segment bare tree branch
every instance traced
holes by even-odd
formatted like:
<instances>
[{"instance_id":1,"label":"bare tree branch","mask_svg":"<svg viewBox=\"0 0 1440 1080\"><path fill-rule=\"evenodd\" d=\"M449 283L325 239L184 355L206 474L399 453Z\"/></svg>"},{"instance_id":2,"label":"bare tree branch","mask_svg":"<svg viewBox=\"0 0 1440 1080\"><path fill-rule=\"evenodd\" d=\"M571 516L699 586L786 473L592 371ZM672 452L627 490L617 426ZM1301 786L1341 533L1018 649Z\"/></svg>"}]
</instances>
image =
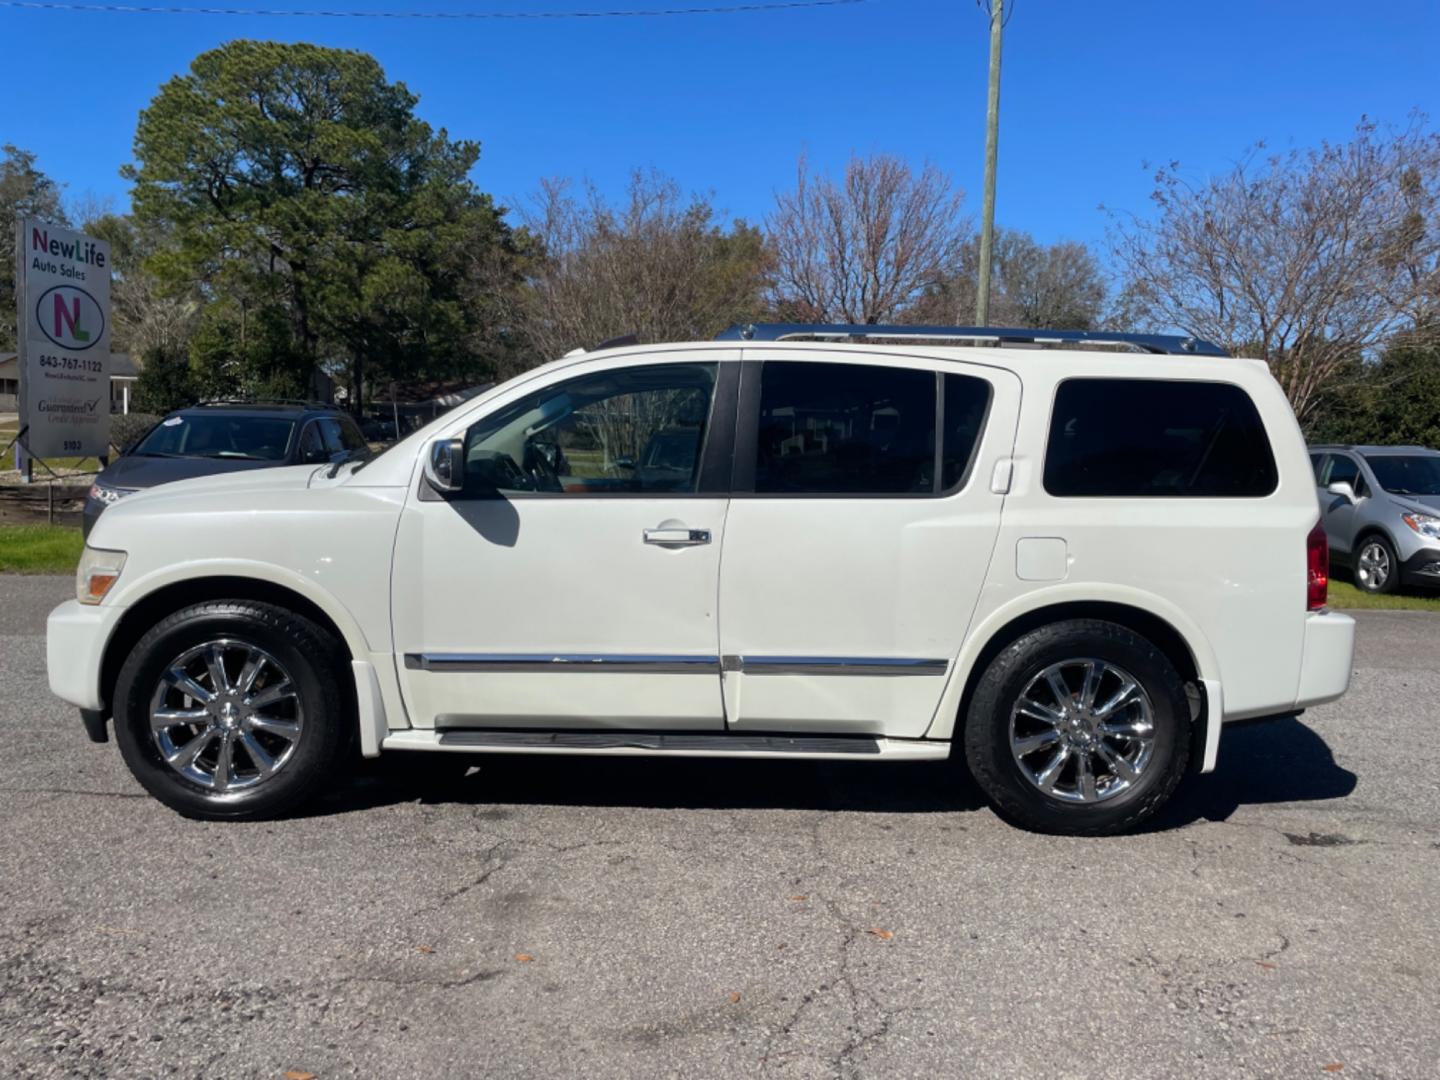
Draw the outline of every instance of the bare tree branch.
<instances>
[{"instance_id":1,"label":"bare tree branch","mask_svg":"<svg viewBox=\"0 0 1440 1080\"><path fill-rule=\"evenodd\" d=\"M927 164L918 174L898 158L882 155L867 159L851 158L840 181L811 174L805 157L799 158L795 190L777 194L776 207L766 224L775 260L771 302L780 315L802 321L873 323L891 321L956 271L969 224L962 214L963 194L935 166Z\"/></svg>"},{"instance_id":2,"label":"bare tree branch","mask_svg":"<svg viewBox=\"0 0 1440 1080\"><path fill-rule=\"evenodd\" d=\"M643 341L705 340L734 322L752 319L759 313L766 268L766 249L760 231L739 221L723 229L709 200L698 196L685 200L675 182L656 173L634 173L624 204L611 207L592 185L576 197L568 180L545 180L524 223L541 252L520 294L513 320L536 351L551 359L577 347L591 347L605 339L634 331Z\"/></svg>"},{"instance_id":3,"label":"bare tree branch","mask_svg":"<svg viewBox=\"0 0 1440 1080\"><path fill-rule=\"evenodd\" d=\"M1134 217L1119 222L1113 240L1115 258L1125 269L1124 306L1137 322L1159 329L1183 330L1268 361L1302 423L1309 419L1328 384L1397 333L1433 323L1440 304L1440 135L1426 132L1418 116L1403 131L1389 131L1363 120L1351 141L1266 157L1259 145L1228 173L1192 185L1173 162L1156 173L1154 219Z\"/></svg>"}]
</instances>

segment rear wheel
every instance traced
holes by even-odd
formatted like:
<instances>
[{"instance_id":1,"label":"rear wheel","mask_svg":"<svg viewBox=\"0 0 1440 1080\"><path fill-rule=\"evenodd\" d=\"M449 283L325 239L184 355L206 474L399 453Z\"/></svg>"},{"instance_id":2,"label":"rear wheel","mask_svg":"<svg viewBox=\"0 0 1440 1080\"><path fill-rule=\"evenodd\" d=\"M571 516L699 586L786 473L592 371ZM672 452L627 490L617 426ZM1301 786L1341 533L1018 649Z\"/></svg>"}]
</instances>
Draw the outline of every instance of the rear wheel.
<instances>
[{"instance_id":1,"label":"rear wheel","mask_svg":"<svg viewBox=\"0 0 1440 1080\"><path fill-rule=\"evenodd\" d=\"M991 662L976 687L964 729L966 759L977 782L1004 815L1036 831L1080 835L1110 834L1130 829L1155 812L1170 796L1185 771L1189 756L1190 713L1182 679L1168 658L1149 642L1124 626L1097 620L1071 620L1038 628L1012 643Z\"/></svg>"},{"instance_id":2,"label":"rear wheel","mask_svg":"<svg viewBox=\"0 0 1440 1080\"><path fill-rule=\"evenodd\" d=\"M1393 592L1398 584L1399 576L1398 558L1394 549L1383 536L1372 535L1364 538L1360 544L1355 559L1355 582L1358 587L1367 593L1380 594Z\"/></svg>"},{"instance_id":3,"label":"rear wheel","mask_svg":"<svg viewBox=\"0 0 1440 1080\"><path fill-rule=\"evenodd\" d=\"M134 775L151 794L185 816L208 819L254 819L282 814L318 792L344 760L346 699L337 677L340 647L326 632L309 621L274 605L241 601L213 601L188 607L166 618L139 640L120 671L115 694L115 728L122 755Z\"/></svg>"}]
</instances>

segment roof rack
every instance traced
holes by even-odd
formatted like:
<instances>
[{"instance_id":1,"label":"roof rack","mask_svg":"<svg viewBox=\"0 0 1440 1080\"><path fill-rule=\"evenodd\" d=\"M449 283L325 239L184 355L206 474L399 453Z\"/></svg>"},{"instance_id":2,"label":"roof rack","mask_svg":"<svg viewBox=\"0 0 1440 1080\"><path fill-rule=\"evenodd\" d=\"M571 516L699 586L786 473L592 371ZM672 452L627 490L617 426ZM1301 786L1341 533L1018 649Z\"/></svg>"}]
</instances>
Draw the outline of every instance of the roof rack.
<instances>
[{"instance_id":1,"label":"roof rack","mask_svg":"<svg viewBox=\"0 0 1440 1080\"><path fill-rule=\"evenodd\" d=\"M996 345L1075 345L1120 346L1147 353L1172 355L1229 356L1226 351L1213 343L1190 336L1119 333L1066 330L1030 330L1017 328L777 323L773 324L737 324L720 333L715 340L778 341L800 338L887 338L935 341L959 341Z\"/></svg>"}]
</instances>

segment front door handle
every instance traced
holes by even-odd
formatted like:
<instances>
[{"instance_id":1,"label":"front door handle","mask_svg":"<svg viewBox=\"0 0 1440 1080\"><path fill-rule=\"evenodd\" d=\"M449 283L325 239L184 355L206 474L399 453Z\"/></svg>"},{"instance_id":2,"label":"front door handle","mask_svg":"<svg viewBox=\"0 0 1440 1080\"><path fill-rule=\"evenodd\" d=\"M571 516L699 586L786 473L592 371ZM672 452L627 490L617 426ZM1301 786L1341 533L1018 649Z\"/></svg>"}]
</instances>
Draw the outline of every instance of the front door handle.
<instances>
[{"instance_id":1,"label":"front door handle","mask_svg":"<svg viewBox=\"0 0 1440 1080\"><path fill-rule=\"evenodd\" d=\"M695 546L711 543L711 532L707 529L692 529L681 527L659 527L643 529L643 543L664 546Z\"/></svg>"}]
</instances>

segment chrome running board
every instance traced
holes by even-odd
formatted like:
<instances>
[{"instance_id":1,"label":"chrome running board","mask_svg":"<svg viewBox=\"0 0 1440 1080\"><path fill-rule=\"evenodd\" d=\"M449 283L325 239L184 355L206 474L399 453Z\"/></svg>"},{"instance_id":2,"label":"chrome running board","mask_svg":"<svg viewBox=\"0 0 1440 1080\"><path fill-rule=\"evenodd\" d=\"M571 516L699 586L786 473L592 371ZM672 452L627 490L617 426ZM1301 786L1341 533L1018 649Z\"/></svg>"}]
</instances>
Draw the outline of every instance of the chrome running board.
<instances>
[{"instance_id":1,"label":"chrome running board","mask_svg":"<svg viewBox=\"0 0 1440 1080\"><path fill-rule=\"evenodd\" d=\"M867 735L847 736L809 736L738 732L697 733L633 732L607 730L487 730L450 728L438 730L415 729L394 731L383 741L384 750L417 750L461 752L689 757L726 757L855 760L937 760L949 757L950 743L912 739L889 739Z\"/></svg>"}]
</instances>

